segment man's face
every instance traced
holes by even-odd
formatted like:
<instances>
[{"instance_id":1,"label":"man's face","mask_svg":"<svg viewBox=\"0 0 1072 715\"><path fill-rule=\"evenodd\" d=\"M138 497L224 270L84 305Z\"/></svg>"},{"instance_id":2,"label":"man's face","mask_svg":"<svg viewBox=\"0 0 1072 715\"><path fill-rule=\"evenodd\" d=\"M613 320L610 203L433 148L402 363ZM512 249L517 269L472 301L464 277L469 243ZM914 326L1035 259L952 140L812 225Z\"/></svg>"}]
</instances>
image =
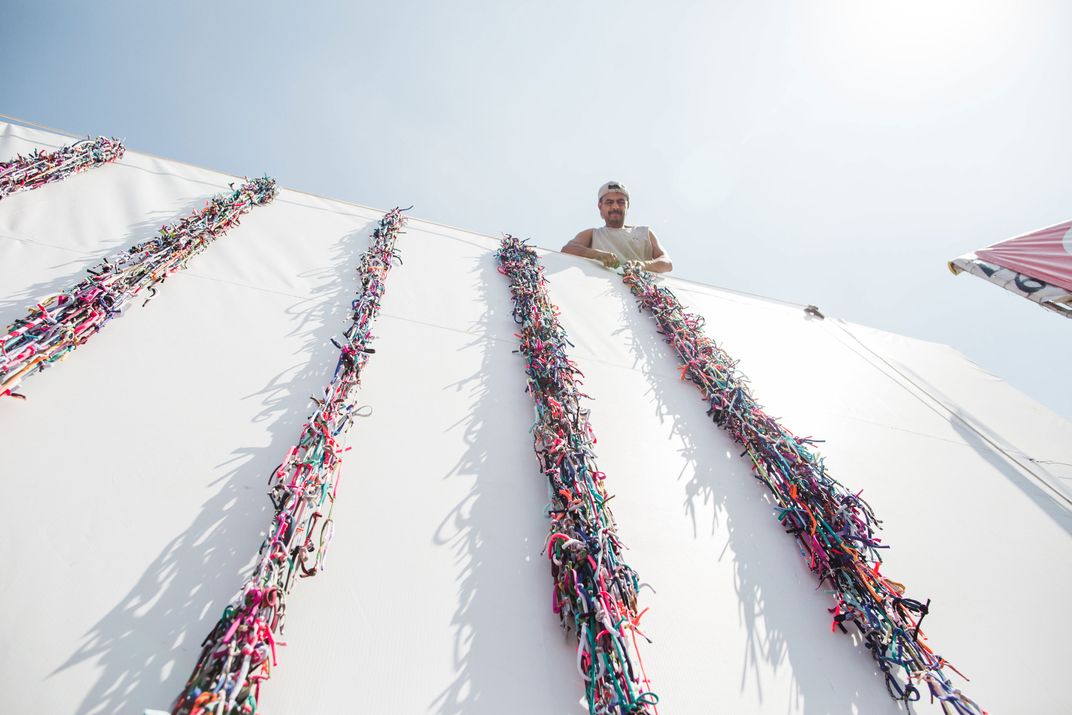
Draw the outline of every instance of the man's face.
<instances>
[{"instance_id":1,"label":"man's face","mask_svg":"<svg viewBox=\"0 0 1072 715\"><path fill-rule=\"evenodd\" d=\"M623 227L625 218L628 208L628 199L622 192L612 191L604 195L599 201L598 205L601 216L608 227L615 228L619 228Z\"/></svg>"}]
</instances>

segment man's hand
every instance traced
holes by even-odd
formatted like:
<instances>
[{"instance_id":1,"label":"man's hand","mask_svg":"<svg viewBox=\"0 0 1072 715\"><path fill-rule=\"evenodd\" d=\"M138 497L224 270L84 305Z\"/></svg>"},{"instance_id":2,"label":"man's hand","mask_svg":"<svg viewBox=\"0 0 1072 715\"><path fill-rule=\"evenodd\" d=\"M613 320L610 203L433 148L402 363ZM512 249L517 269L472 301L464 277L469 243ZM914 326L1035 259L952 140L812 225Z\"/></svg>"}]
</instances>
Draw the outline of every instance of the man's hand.
<instances>
[{"instance_id":1,"label":"man's hand","mask_svg":"<svg viewBox=\"0 0 1072 715\"><path fill-rule=\"evenodd\" d=\"M599 251L597 258L607 269L615 269L621 266L621 262L617 255L611 252L603 251Z\"/></svg>"},{"instance_id":2,"label":"man's hand","mask_svg":"<svg viewBox=\"0 0 1072 715\"><path fill-rule=\"evenodd\" d=\"M661 256L650 260L641 260L627 262L626 266L632 266L636 269L654 273L663 273L668 272L673 268L668 257Z\"/></svg>"},{"instance_id":3,"label":"man's hand","mask_svg":"<svg viewBox=\"0 0 1072 715\"><path fill-rule=\"evenodd\" d=\"M580 256L586 258L599 261L608 269L617 269L622 265L622 261L615 253L596 249L591 246L593 229L587 229L582 231L572 240L563 247L562 252L567 254Z\"/></svg>"}]
</instances>

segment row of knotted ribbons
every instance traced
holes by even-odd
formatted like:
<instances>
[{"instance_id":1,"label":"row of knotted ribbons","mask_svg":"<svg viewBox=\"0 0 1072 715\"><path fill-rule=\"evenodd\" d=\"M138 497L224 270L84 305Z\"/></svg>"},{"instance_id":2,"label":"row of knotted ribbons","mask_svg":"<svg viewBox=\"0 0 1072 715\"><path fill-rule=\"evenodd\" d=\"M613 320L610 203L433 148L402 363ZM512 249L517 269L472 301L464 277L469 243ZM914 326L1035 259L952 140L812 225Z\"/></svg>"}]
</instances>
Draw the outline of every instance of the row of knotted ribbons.
<instances>
[{"instance_id":1,"label":"row of knotted ribbons","mask_svg":"<svg viewBox=\"0 0 1072 715\"><path fill-rule=\"evenodd\" d=\"M944 669L953 667L926 643L920 626L931 605L905 596L905 586L881 574L881 540L875 536L879 523L869 504L828 474L821 457L811 448L816 439L795 436L766 412L753 396L747 379L737 370L737 363L703 331L704 318L686 311L676 296L636 263L625 265L623 279L639 303L654 318L658 330L682 361L682 377L698 386L708 407L708 415L740 445L751 462L753 475L772 493L779 523L794 537L810 569L833 595L832 628L847 632L846 624L855 626L885 679L891 697L910 702L918 700L924 684L946 713L977 715L985 711L952 684Z\"/></svg>"},{"instance_id":2,"label":"row of knotted ribbons","mask_svg":"<svg viewBox=\"0 0 1072 715\"><path fill-rule=\"evenodd\" d=\"M241 217L253 208L270 202L277 193L275 180L266 177L246 181L227 192L215 195L200 209L161 229L156 237L139 243L87 269L87 277L60 293L45 297L29 308L25 316L12 322L0 337L0 396L23 397L14 391L23 379L62 360L97 333L112 319L121 315L138 295L147 294L144 304L156 293L156 286L178 270L185 268L189 260L206 249L212 242L239 223Z\"/></svg>"},{"instance_id":3,"label":"row of knotted ribbons","mask_svg":"<svg viewBox=\"0 0 1072 715\"><path fill-rule=\"evenodd\" d=\"M324 568L325 553L333 532L333 512L343 451L343 436L358 413L352 399L370 352L372 325L378 314L387 276L396 257L395 242L404 224L402 209L395 208L382 218L357 269L359 288L350 308L352 321L341 342L332 341L340 351L335 370L296 441L270 476L270 495L275 511L254 569L203 642L202 652L185 688L171 710L177 715L244 714L256 712L261 682L269 677L275 661L276 638L284 629L287 596L298 578L312 576Z\"/></svg>"},{"instance_id":4,"label":"row of knotted ribbons","mask_svg":"<svg viewBox=\"0 0 1072 715\"><path fill-rule=\"evenodd\" d=\"M611 511L604 473L598 469L593 448L595 439L581 390L581 373L567 353L571 344L558 318L559 310L550 300L543 269L534 250L516 238L507 235L497 253L500 272L508 278L514 304L513 319L520 327L520 350L526 361L527 389L535 403L534 448L549 488L550 532L546 544L553 580L552 604L564 627L577 635L577 667L584 682L589 711L592 715L653 713L659 698L653 693L639 657L636 640L643 611L638 612L637 593L640 585L636 573L623 561L621 540Z\"/></svg>"},{"instance_id":5,"label":"row of knotted ribbons","mask_svg":"<svg viewBox=\"0 0 1072 715\"><path fill-rule=\"evenodd\" d=\"M60 181L75 174L115 161L123 156L124 148L120 140L101 136L95 139L88 139L64 146L52 152L36 149L26 156L18 155L13 159L0 163L0 199L17 192L35 189L50 183Z\"/></svg>"}]
</instances>

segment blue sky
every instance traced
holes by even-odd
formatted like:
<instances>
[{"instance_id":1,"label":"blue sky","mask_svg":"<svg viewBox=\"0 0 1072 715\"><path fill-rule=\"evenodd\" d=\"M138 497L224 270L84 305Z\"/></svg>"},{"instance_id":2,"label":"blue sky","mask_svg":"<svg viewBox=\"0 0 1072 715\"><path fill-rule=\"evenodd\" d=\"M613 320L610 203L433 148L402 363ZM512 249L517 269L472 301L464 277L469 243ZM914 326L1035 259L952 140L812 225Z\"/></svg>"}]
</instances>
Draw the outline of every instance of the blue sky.
<instances>
[{"instance_id":1,"label":"blue sky","mask_svg":"<svg viewBox=\"0 0 1072 715\"><path fill-rule=\"evenodd\" d=\"M120 135L131 148L235 174L269 173L289 187L382 208L415 203L414 216L495 235L507 231L557 249L582 228L596 225L595 190L612 177L632 187L631 222L651 225L674 258L679 277L794 302L816 304L828 315L952 346L1063 416L1072 419L1072 322L973 277L949 275L946 260L1004 238L1072 218L1072 42L1072 5L1064 2L583 2L501 2L285 3L6 2L2 33L9 70L0 86L0 112L78 133Z\"/></svg>"}]
</instances>

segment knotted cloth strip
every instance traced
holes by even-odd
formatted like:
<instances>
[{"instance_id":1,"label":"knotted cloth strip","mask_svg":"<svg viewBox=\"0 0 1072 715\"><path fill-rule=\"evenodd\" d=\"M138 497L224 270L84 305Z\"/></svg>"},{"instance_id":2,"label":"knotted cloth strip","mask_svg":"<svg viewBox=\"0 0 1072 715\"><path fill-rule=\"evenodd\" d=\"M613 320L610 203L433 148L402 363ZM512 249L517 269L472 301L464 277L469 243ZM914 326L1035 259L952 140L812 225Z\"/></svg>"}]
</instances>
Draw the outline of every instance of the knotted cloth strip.
<instances>
[{"instance_id":1,"label":"knotted cloth strip","mask_svg":"<svg viewBox=\"0 0 1072 715\"><path fill-rule=\"evenodd\" d=\"M796 437L763 411L752 395L747 379L736 370L736 362L703 332L704 318L687 312L671 291L656 284L654 277L634 262L625 266L623 279L639 302L655 319L658 329L684 363L681 374L699 387L709 405L708 415L746 449L755 477L768 487L777 505L779 522L795 537L810 568L831 590L835 600L832 627L847 633L845 622L855 624L885 678L888 691L896 699L911 701L920 699L919 683L926 683L933 698L938 698L945 713L979 715L985 711L952 684L942 668L949 664L923 641L920 625L930 606L904 596L906 587L880 574L881 559L876 549L885 548L874 532L880 523L868 504L828 474L820 457L809 448L818 440ZM893 669L899 667L906 678L900 682Z\"/></svg>"},{"instance_id":2,"label":"knotted cloth strip","mask_svg":"<svg viewBox=\"0 0 1072 715\"><path fill-rule=\"evenodd\" d=\"M202 643L203 650L185 688L171 710L176 715L232 715L256 713L261 681L268 679L276 662L275 637L284 630L286 599L298 576L313 576L324 567L325 554L333 532L333 512L343 451L342 438L358 413L350 399L372 350L372 325L378 313L386 279L396 256L395 242L404 224L401 208L388 212L374 231L370 248L363 255L357 270L360 286L351 306L352 323L344 333L344 342L331 341L340 351L334 374L299 436L270 477L270 497L276 510L253 572L227 606L218 622Z\"/></svg>"},{"instance_id":3,"label":"knotted cloth strip","mask_svg":"<svg viewBox=\"0 0 1072 715\"><path fill-rule=\"evenodd\" d=\"M145 289L152 297L156 292L156 286L173 273L185 267L191 257L203 251L214 240L239 222L240 217L254 207L270 202L277 193L275 181L266 177L249 180L231 191L213 196L205 206L171 225L162 227L158 237L138 244L87 270L89 276L73 287L59 294L49 296L30 308L25 318L15 320L0 338L0 395L23 397L13 391L26 376L45 369L83 344L113 318L120 315L134 297Z\"/></svg>"},{"instance_id":4,"label":"knotted cloth strip","mask_svg":"<svg viewBox=\"0 0 1072 715\"><path fill-rule=\"evenodd\" d=\"M549 485L550 532L546 547L554 582L552 604L566 630L574 629L578 637L577 664L585 683L589 712L594 715L654 712L658 697L651 691L635 643L642 614L637 612L638 578L621 557L622 546L608 502L603 473L598 470L593 449L595 438L589 422L589 411L581 405L580 372L567 355L567 347L572 345L558 321L559 310L549 299L543 269L534 250L516 238L506 235L497 254L500 272L509 279L514 302L513 319L520 327L520 351L526 358L527 389L535 402L534 448ZM626 637L631 636L632 652Z\"/></svg>"},{"instance_id":5,"label":"knotted cloth strip","mask_svg":"<svg viewBox=\"0 0 1072 715\"><path fill-rule=\"evenodd\" d=\"M60 148L53 152L35 150L25 157L20 155L7 162L0 162L0 199L17 192L38 188L48 183L59 181L70 176L121 158L125 150L121 142L117 139L100 136L96 139L86 139Z\"/></svg>"}]
</instances>

